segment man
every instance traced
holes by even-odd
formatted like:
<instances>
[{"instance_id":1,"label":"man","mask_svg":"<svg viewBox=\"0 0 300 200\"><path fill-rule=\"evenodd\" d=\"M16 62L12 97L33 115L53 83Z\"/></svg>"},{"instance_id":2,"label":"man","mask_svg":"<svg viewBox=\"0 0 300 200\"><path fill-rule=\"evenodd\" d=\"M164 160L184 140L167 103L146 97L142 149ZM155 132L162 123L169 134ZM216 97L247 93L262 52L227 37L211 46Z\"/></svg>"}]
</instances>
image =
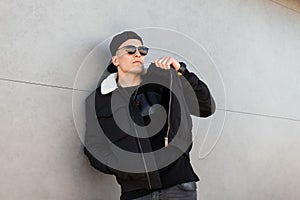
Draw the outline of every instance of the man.
<instances>
[{"instance_id":1,"label":"man","mask_svg":"<svg viewBox=\"0 0 300 200\"><path fill-rule=\"evenodd\" d=\"M110 43L110 51L113 59L107 70L111 73L101 81L97 90L86 99L86 121L85 152L92 166L104 173L115 175L117 181L121 187L121 200L136 199L140 200L161 199L176 199L181 200L186 199L193 200L197 199L196 182L200 180L191 166L189 153L192 147L192 125L191 114L200 117L207 117L213 114L215 110L215 104L207 86L193 73L189 71L184 63L176 61L173 57L167 56L157 59L151 63L147 70L144 67L145 56L148 52L148 48L144 46L142 38L133 31L125 31L115 36Z\"/></svg>"}]
</instances>

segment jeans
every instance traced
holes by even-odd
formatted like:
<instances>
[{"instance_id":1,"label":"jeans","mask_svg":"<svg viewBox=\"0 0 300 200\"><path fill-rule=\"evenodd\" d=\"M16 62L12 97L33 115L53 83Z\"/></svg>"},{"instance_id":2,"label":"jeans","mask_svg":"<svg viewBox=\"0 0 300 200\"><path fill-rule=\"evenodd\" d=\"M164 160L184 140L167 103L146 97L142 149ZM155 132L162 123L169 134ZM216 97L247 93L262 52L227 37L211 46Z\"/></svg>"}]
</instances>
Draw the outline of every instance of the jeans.
<instances>
[{"instance_id":1,"label":"jeans","mask_svg":"<svg viewBox=\"0 0 300 200\"><path fill-rule=\"evenodd\" d=\"M132 200L197 200L197 186L195 181L191 181L193 182L189 182L178 184L174 186L167 188L158 190L146 195Z\"/></svg>"}]
</instances>

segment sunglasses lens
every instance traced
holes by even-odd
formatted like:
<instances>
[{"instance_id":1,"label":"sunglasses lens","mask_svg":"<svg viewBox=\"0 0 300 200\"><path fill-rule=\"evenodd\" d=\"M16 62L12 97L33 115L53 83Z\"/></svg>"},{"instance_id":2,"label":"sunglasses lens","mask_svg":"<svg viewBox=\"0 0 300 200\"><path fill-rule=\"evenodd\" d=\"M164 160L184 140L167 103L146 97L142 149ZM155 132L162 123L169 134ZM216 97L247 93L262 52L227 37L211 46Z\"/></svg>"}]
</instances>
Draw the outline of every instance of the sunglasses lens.
<instances>
[{"instance_id":1,"label":"sunglasses lens","mask_svg":"<svg viewBox=\"0 0 300 200\"><path fill-rule=\"evenodd\" d=\"M136 47L132 45L129 45L124 47L127 53L131 55L135 54L136 52L137 47L139 52L142 56L143 56L147 55L148 51L148 48L144 46Z\"/></svg>"},{"instance_id":2,"label":"sunglasses lens","mask_svg":"<svg viewBox=\"0 0 300 200\"><path fill-rule=\"evenodd\" d=\"M143 56L147 55L148 51L148 48L144 46L140 46L139 48L138 46L138 49L141 55Z\"/></svg>"},{"instance_id":3,"label":"sunglasses lens","mask_svg":"<svg viewBox=\"0 0 300 200\"><path fill-rule=\"evenodd\" d=\"M132 45L127 45L129 46L125 46L126 52L131 55L135 53L136 51L136 47Z\"/></svg>"}]
</instances>

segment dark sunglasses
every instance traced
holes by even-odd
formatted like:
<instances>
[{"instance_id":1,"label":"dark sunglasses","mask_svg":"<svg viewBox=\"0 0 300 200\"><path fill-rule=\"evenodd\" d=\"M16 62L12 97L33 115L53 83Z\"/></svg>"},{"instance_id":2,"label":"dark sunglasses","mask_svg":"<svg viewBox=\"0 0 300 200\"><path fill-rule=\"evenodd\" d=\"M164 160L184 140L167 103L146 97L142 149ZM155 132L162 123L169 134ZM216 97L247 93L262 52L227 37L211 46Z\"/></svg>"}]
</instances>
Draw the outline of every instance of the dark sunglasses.
<instances>
[{"instance_id":1,"label":"dark sunglasses","mask_svg":"<svg viewBox=\"0 0 300 200\"><path fill-rule=\"evenodd\" d=\"M146 56L148 53L148 48L144 46L141 46L137 47L133 45L129 45L122 47L117 49L117 50L125 48L126 52L131 55L135 54L137 49L138 49L139 53L143 56Z\"/></svg>"}]
</instances>

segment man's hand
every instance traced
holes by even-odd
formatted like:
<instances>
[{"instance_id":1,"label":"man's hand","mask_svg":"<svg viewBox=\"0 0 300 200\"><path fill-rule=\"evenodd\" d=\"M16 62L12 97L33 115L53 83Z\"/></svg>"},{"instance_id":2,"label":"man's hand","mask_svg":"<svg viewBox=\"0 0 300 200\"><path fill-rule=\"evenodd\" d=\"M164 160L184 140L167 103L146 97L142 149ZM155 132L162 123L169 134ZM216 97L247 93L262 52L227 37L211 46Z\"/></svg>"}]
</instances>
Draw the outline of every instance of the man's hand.
<instances>
[{"instance_id":1,"label":"man's hand","mask_svg":"<svg viewBox=\"0 0 300 200\"><path fill-rule=\"evenodd\" d=\"M170 69L170 65L172 65L177 72L180 67L179 61L178 63L173 57L167 56L165 56L155 60L154 62L156 66L163 69L168 70Z\"/></svg>"}]
</instances>

